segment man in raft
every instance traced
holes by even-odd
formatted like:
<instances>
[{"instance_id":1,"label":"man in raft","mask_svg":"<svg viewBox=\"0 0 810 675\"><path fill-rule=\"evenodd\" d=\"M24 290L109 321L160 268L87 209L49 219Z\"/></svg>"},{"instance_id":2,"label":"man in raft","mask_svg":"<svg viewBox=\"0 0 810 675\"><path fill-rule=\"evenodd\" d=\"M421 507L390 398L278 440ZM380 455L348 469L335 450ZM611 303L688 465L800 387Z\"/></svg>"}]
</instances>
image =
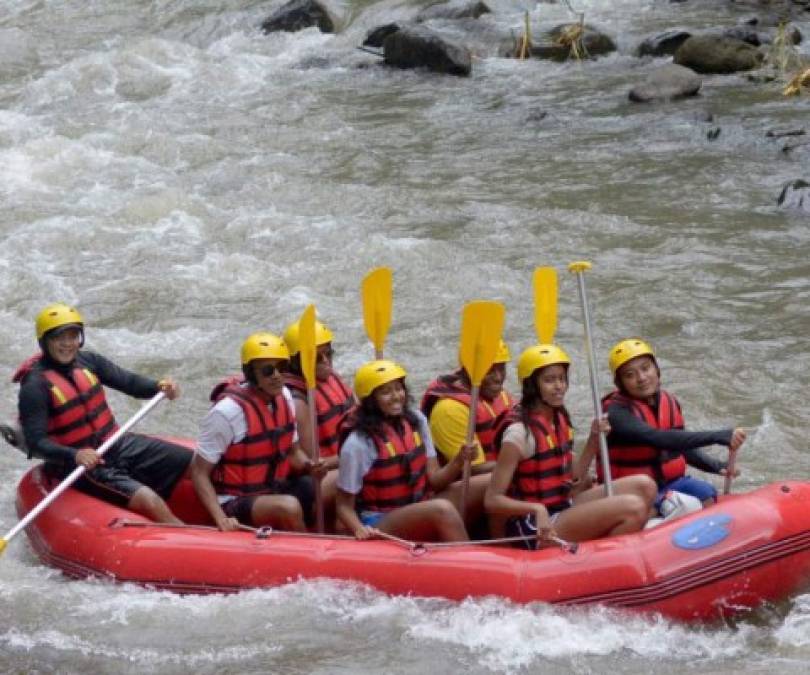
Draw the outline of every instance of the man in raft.
<instances>
[{"instance_id":1,"label":"man in raft","mask_svg":"<svg viewBox=\"0 0 810 675\"><path fill-rule=\"evenodd\" d=\"M250 335L241 346L242 378L234 376L218 384L210 395L215 403L201 422L199 436L191 468L192 480L198 496L219 529L225 531L238 529L240 524L258 527L268 525L291 531L306 531L305 520L312 515L313 487L308 474L320 479L325 471L323 462L313 463L299 446L294 404L291 393L284 384L284 376L289 368L289 351L283 339L266 331Z\"/></svg>"},{"instance_id":2,"label":"man in raft","mask_svg":"<svg viewBox=\"0 0 810 675\"><path fill-rule=\"evenodd\" d=\"M81 491L144 515L158 522L179 523L165 501L189 465L191 454L185 449L169 442L128 432L101 457L95 452L118 428L106 400L104 385L140 399L150 398L162 390L170 400L179 396L179 386L168 377L158 381L124 370L99 354L84 349L84 321L76 308L57 302L43 309L36 318L36 335L42 352L22 363L12 380L20 383L19 398L20 420L29 455L44 458L47 472L61 480L79 465L87 470L73 485Z\"/></svg>"},{"instance_id":3,"label":"man in raft","mask_svg":"<svg viewBox=\"0 0 810 675\"><path fill-rule=\"evenodd\" d=\"M285 384L291 392L294 403L300 445L309 456L313 458L313 448L317 438L320 458L324 460L324 465L327 472L322 482L322 494L327 524L332 522L336 490L339 442L339 428L355 401L351 390L334 370L332 366L334 351L332 346L333 334L324 324L315 320L316 361L315 374L316 383L315 400L317 430L313 431L308 402L307 384L302 371L300 349L299 322L292 323L284 332L284 340L290 352L290 368L284 377Z\"/></svg>"},{"instance_id":4,"label":"man in raft","mask_svg":"<svg viewBox=\"0 0 810 675\"><path fill-rule=\"evenodd\" d=\"M746 439L745 430L738 428L699 432L686 431L680 404L674 396L661 388L660 370L652 346L637 337L620 341L609 352L609 365L614 377L615 390L603 399L603 409L608 416L611 430L607 438L611 475L615 479L642 474L650 476L658 485L659 495L656 505L659 507L669 490L690 495L705 505L716 502L717 492L712 484L686 475L687 464L710 473L726 475L727 463L708 456L698 449L713 444L725 445L735 452Z\"/></svg>"}]
</instances>

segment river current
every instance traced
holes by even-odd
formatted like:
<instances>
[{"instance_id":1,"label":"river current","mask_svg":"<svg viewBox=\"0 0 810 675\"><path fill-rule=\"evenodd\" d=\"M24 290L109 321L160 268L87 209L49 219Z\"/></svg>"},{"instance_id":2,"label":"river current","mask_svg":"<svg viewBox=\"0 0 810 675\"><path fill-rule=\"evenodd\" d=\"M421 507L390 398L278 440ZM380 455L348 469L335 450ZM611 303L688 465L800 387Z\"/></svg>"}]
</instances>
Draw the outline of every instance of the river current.
<instances>
[{"instance_id":1,"label":"river current","mask_svg":"<svg viewBox=\"0 0 810 675\"><path fill-rule=\"evenodd\" d=\"M394 318L384 351L404 364L415 392L455 364L461 307L472 298L497 299L507 306L505 335L515 355L534 340L531 274L537 265L555 265L561 273L558 340L574 358L569 404L577 427L588 428L590 392L576 284L564 268L573 260L593 261L587 277L602 390L607 391L606 351L628 334L646 336L658 351L666 386L680 397L691 428L755 427L740 456L739 491L785 477L808 478L810 284L810 220L778 209L775 200L786 181L810 177L810 155L786 155L766 131L807 127L810 98L782 98L780 83L753 83L740 75L705 77L700 98L642 107L627 100L628 89L663 60L641 60L632 53L643 37L674 27L732 26L747 13L730 3L651 0L579 0L573 4L618 41L618 53L587 63L518 62L479 52L470 79L382 69L374 56L356 50L369 28L415 14L417 3L360 0L332 5L342 31L263 35L257 27L277 4L244 0L97 0L89 3L6 0L0 10L0 207L0 418L14 419L17 393L9 378L17 364L36 350L32 317L54 299L76 304L86 319L88 346L134 370L181 381L183 397L156 410L139 428L193 437L215 379L236 369L241 339L258 328L281 332L311 301L335 334L336 366L347 377L374 353L363 332L359 288L364 273L381 264L394 270ZM510 672L805 673L810 663L810 594L731 625L695 628L606 610L513 605L493 598L454 603L431 599L393 598L365 588L320 580L224 597L184 597L98 581L70 581L38 561L22 535L0 557L0 672L247 673ZM539 27L572 20L565 6L496 0L484 23L518 31L526 7ZM0 532L13 527L15 485L30 463L7 446L0 453ZM137 410L138 402L112 393L111 402L121 421ZM810 37L810 14L798 27Z\"/></svg>"}]
</instances>

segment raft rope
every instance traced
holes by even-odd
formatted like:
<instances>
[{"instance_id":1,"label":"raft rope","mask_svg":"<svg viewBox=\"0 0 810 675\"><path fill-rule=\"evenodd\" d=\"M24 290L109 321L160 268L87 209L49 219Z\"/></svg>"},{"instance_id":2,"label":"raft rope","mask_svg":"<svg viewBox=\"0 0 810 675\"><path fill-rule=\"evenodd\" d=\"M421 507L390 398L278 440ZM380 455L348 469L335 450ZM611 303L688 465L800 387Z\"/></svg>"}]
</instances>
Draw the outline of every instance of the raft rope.
<instances>
[{"instance_id":1,"label":"raft rope","mask_svg":"<svg viewBox=\"0 0 810 675\"><path fill-rule=\"evenodd\" d=\"M493 546L521 542L531 541L536 538L530 535L470 541L444 542L417 542L401 538L384 532L378 531L376 538L389 541L405 548L417 555L425 553L430 549L452 548L457 547L475 545ZM257 528L246 525L240 523L238 530L254 534L257 539L268 539L275 533L279 533L285 536L357 541L355 537L348 535L311 533L277 530L268 526ZM174 529L183 529L213 531L220 532L217 527L206 525L197 525L166 523L156 523L149 521L139 521L117 518L109 523L109 527L156 527ZM579 543L571 542L552 536L550 543L569 553L574 554L578 551Z\"/></svg>"}]
</instances>

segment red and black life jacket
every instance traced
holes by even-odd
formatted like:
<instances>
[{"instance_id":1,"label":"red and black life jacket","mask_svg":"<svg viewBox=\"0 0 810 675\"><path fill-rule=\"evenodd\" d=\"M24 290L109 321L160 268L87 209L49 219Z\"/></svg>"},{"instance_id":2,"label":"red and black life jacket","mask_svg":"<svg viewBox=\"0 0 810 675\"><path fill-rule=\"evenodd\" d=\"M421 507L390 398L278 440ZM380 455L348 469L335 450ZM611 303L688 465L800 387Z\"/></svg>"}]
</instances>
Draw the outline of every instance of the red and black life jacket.
<instances>
[{"instance_id":1,"label":"red and black life jacket","mask_svg":"<svg viewBox=\"0 0 810 675\"><path fill-rule=\"evenodd\" d=\"M648 446L627 444L617 439L614 434L608 434L608 441L611 478L617 478L641 474L651 476L660 486L685 475L686 461L682 453ZM657 412L648 403L627 396L617 390L606 396L602 402L603 411L607 413L609 408L614 405L619 405L629 409L633 415L652 428L663 430L684 428L684 421L680 405L675 397L660 389ZM601 465L597 463L598 477L602 479Z\"/></svg>"},{"instance_id":2,"label":"red and black life jacket","mask_svg":"<svg viewBox=\"0 0 810 675\"><path fill-rule=\"evenodd\" d=\"M386 422L381 435L374 434L372 438L377 449L377 457L369 470L363 478L363 486L357 501L357 509L384 512L421 501L425 498L427 490L427 458L425 446L420 434L407 420L403 418L401 432Z\"/></svg>"},{"instance_id":3,"label":"red and black life jacket","mask_svg":"<svg viewBox=\"0 0 810 675\"><path fill-rule=\"evenodd\" d=\"M570 506L570 485L572 478L573 454L573 431L567 411L563 409L554 409L554 418L553 427L540 413L533 413L529 416L528 427L532 434L535 442L535 452L531 457L520 461L517 466L509 490L510 496L523 501L542 503L551 514L560 511ZM509 415L503 429L511 423L523 421L520 416L520 408L516 407Z\"/></svg>"},{"instance_id":4,"label":"red and black life jacket","mask_svg":"<svg viewBox=\"0 0 810 675\"><path fill-rule=\"evenodd\" d=\"M496 432L502 420L514 405L513 398L503 389L496 399L492 401L487 401L479 397L476 410L475 423L475 433L484 452L486 461L496 461L498 453L498 448L496 444ZM429 384L420 404L420 408L428 419L433 408L441 399L453 399L469 408L471 403L471 392L470 387L464 384L460 371L451 374L440 376Z\"/></svg>"},{"instance_id":5,"label":"red and black life jacket","mask_svg":"<svg viewBox=\"0 0 810 675\"><path fill-rule=\"evenodd\" d=\"M211 479L218 494L241 496L272 493L275 482L286 479L290 471L289 455L292 449L295 430L295 417L288 400L281 394L271 398L253 386L241 386L238 378L230 378L215 387L211 395L217 400L227 396L235 401L243 410L248 431L243 439L230 445L212 472Z\"/></svg>"},{"instance_id":6,"label":"red and black life jacket","mask_svg":"<svg viewBox=\"0 0 810 675\"><path fill-rule=\"evenodd\" d=\"M96 374L88 368L74 367L69 378L47 367L41 371L50 391L50 407L47 428L47 436L54 442L74 448L99 448L118 428L113 415L107 403L104 390Z\"/></svg>"},{"instance_id":7,"label":"red and black life jacket","mask_svg":"<svg viewBox=\"0 0 810 675\"><path fill-rule=\"evenodd\" d=\"M326 381L318 380L315 392L315 403L317 419L319 447L321 457L330 457L338 454L339 448L339 437L338 430L342 422L355 403L352 392L336 374L332 373ZM305 379L298 375L287 373L285 377L285 384L290 388L293 398L307 402L307 388Z\"/></svg>"}]
</instances>

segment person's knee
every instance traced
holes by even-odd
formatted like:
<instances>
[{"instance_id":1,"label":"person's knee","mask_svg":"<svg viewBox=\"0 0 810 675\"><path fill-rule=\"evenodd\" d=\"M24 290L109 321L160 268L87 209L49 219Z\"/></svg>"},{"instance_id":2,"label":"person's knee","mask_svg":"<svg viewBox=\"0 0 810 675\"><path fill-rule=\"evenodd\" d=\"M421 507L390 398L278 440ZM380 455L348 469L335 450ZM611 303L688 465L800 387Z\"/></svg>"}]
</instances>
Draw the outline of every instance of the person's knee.
<instances>
[{"instance_id":1,"label":"person's knee","mask_svg":"<svg viewBox=\"0 0 810 675\"><path fill-rule=\"evenodd\" d=\"M648 508L657 499L658 493L658 487L655 481L649 476L644 475L637 477L638 489L638 493L641 499L645 501Z\"/></svg>"},{"instance_id":2,"label":"person's knee","mask_svg":"<svg viewBox=\"0 0 810 675\"><path fill-rule=\"evenodd\" d=\"M441 498L431 500L432 512L434 519L445 524L455 524L460 522L460 515L451 501Z\"/></svg>"},{"instance_id":3,"label":"person's knee","mask_svg":"<svg viewBox=\"0 0 810 675\"><path fill-rule=\"evenodd\" d=\"M164 500L150 488L144 486L137 490L130 499L128 506L131 510L150 515L154 515L166 506Z\"/></svg>"}]
</instances>

